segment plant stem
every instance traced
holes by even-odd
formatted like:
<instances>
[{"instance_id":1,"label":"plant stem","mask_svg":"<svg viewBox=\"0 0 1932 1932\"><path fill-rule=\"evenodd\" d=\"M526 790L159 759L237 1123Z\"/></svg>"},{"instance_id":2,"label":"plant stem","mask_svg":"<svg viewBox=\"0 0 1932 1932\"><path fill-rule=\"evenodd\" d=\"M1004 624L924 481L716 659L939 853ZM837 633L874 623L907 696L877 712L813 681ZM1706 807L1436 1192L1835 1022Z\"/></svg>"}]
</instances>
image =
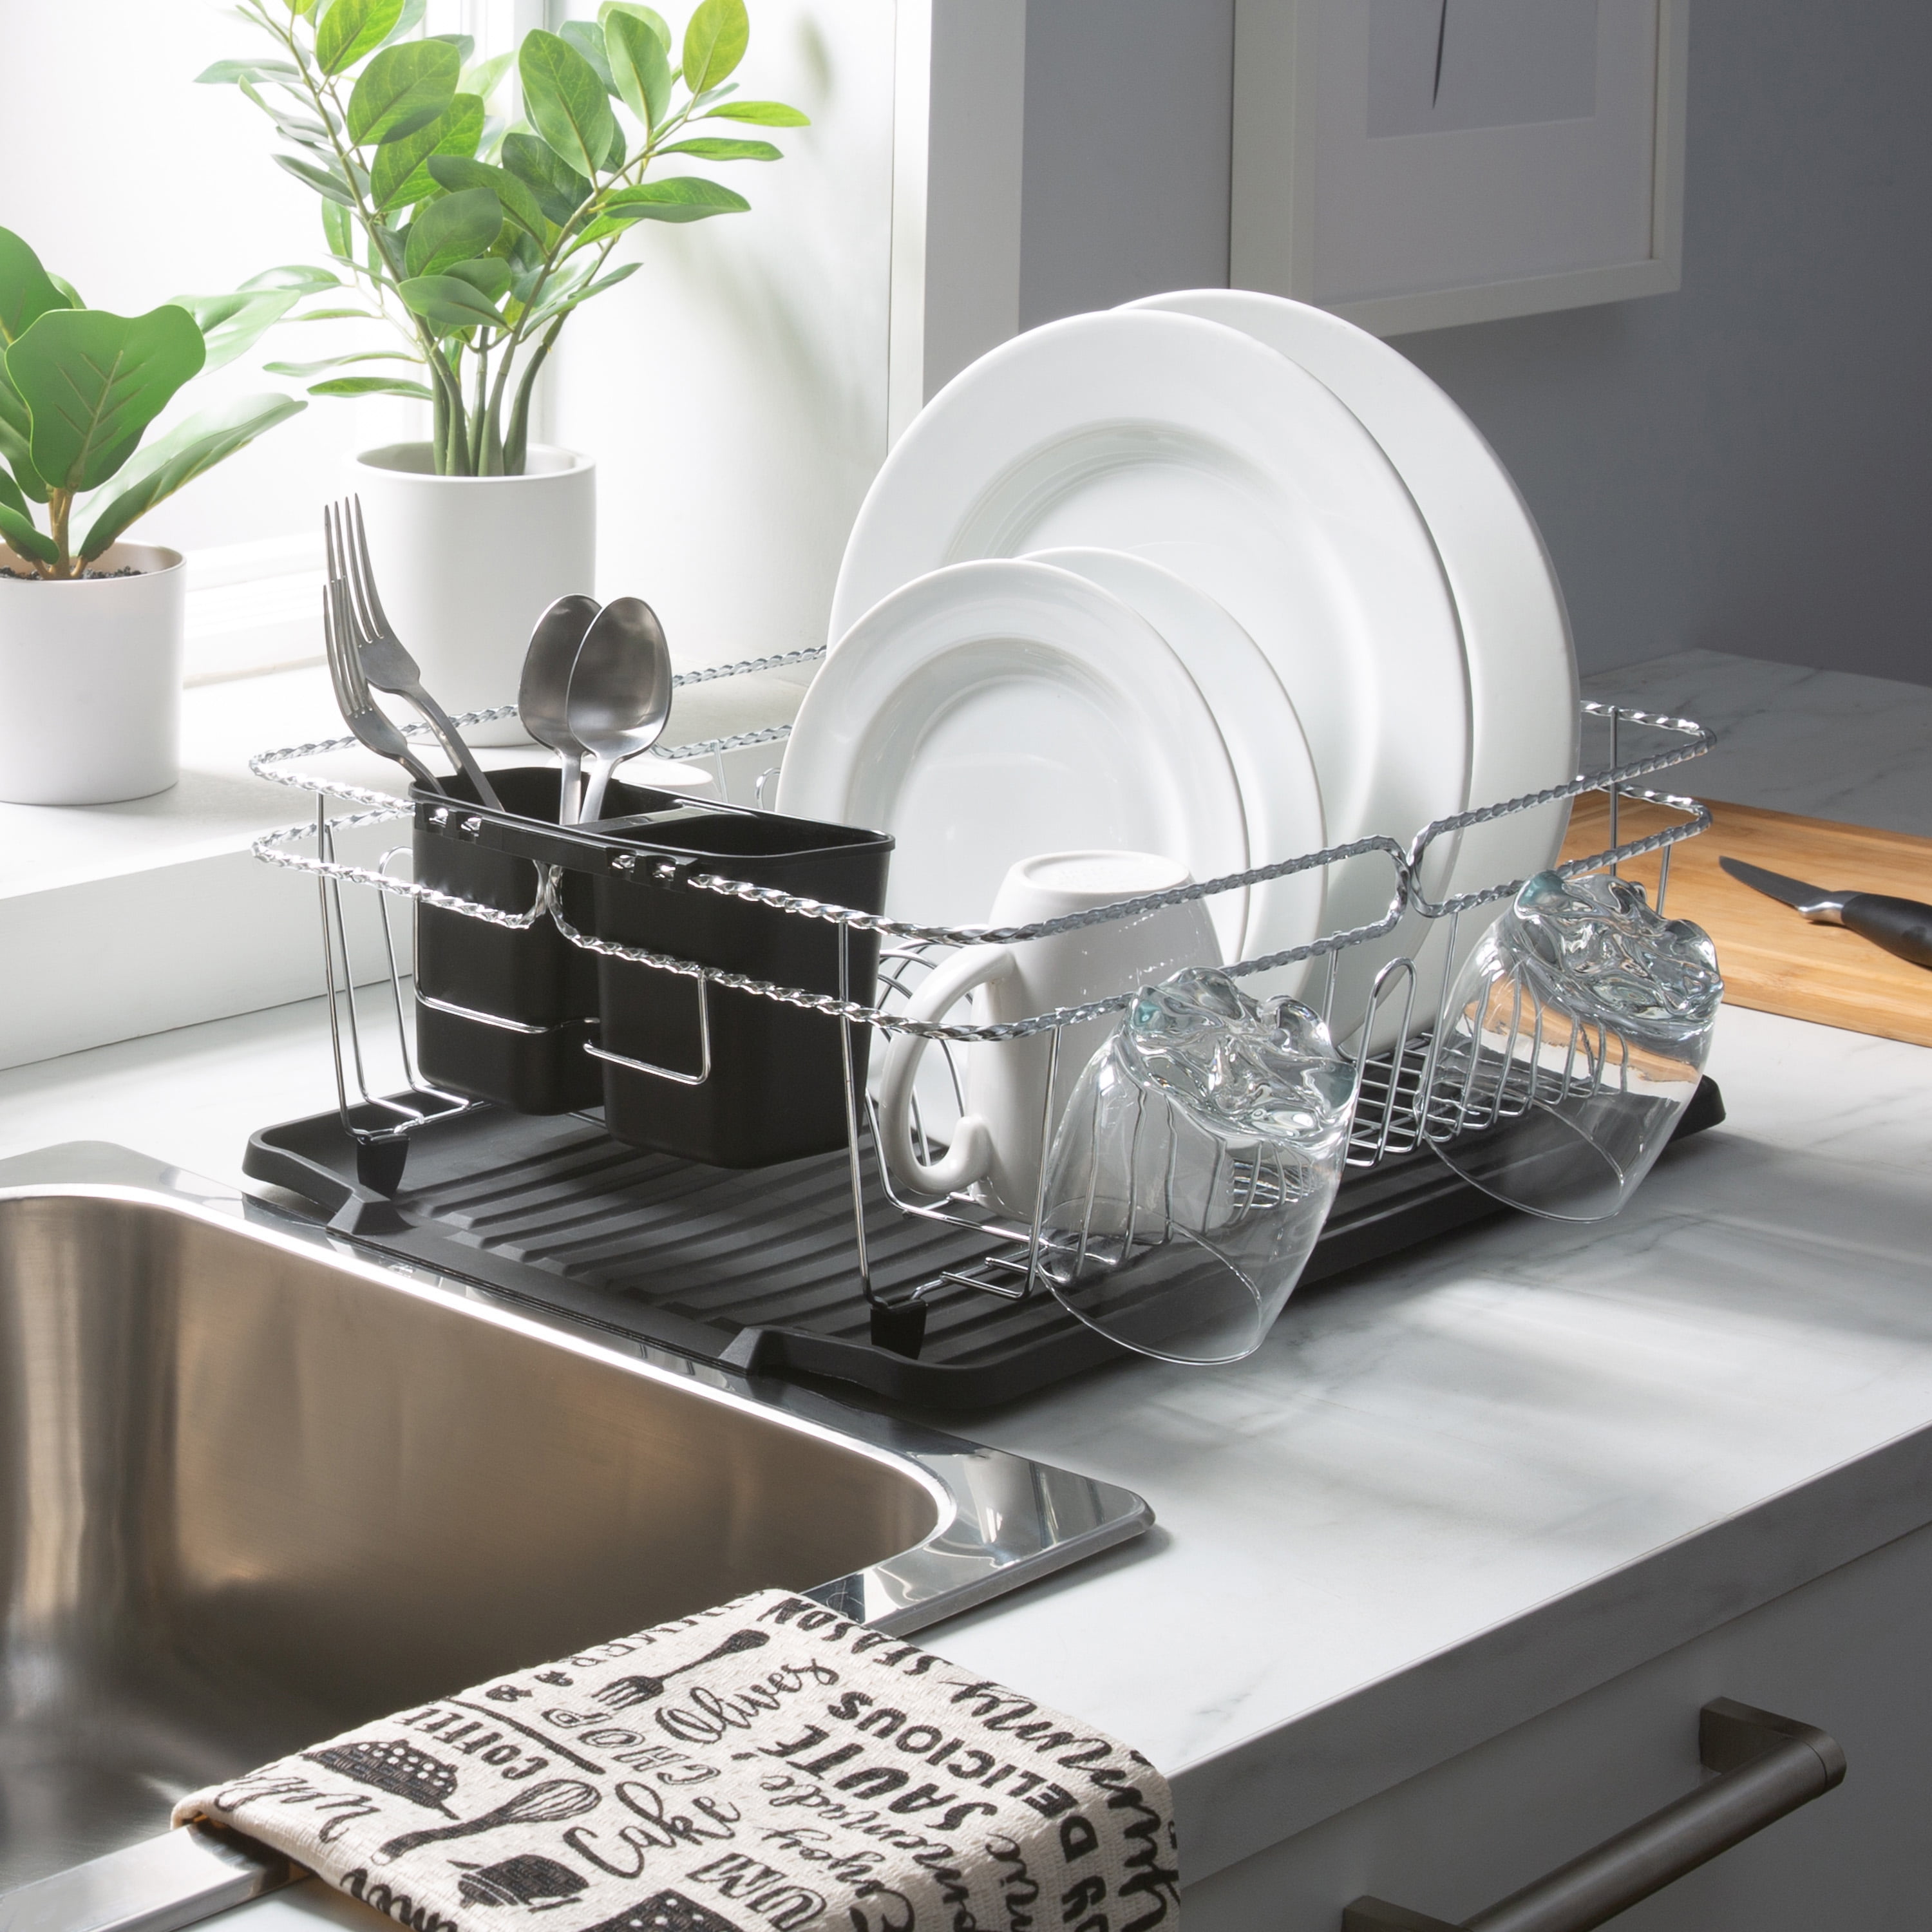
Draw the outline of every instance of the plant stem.
<instances>
[{"instance_id":1,"label":"plant stem","mask_svg":"<svg viewBox=\"0 0 1932 1932\"><path fill-rule=\"evenodd\" d=\"M74 493L68 489L50 489L47 501L50 538L58 554L58 560L52 573L59 578L72 578L79 575L83 566L80 560L70 556L69 530Z\"/></svg>"},{"instance_id":2,"label":"plant stem","mask_svg":"<svg viewBox=\"0 0 1932 1932\"><path fill-rule=\"evenodd\" d=\"M484 474L483 444L487 415L487 386L489 352L487 343L480 337L472 346L476 366L474 402L472 406L469 447L470 470L471 475Z\"/></svg>"}]
</instances>

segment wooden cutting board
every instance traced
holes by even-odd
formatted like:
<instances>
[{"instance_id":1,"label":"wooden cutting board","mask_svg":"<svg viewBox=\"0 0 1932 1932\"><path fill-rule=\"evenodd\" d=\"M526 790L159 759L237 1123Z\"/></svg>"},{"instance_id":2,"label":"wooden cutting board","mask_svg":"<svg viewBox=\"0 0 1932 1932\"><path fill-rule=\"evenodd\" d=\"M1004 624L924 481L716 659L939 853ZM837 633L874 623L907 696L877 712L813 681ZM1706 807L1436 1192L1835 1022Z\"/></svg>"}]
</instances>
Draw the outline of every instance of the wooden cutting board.
<instances>
[{"instance_id":1,"label":"wooden cutting board","mask_svg":"<svg viewBox=\"0 0 1932 1932\"><path fill-rule=\"evenodd\" d=\"M1828 889L1858 890L1932 902L1932 839L1708 800L1713 829L1673 848L1665 912L1702 926L1714 941L1730 1003L1843 1028L1932 1047L1932 971L1898 958L1840 927L1811 925L1792 910L1730 878L1717 862L1728 856ZM1607 802L1599 794L1577 800L1562 856L1587 856L1608 844ZM1619 836L1626 840L1677 818L1655 807L1624 800L1619 809ZM1659 863L1654 854L1621 868L1654 896Z\"/></svg>"}]
</instances>

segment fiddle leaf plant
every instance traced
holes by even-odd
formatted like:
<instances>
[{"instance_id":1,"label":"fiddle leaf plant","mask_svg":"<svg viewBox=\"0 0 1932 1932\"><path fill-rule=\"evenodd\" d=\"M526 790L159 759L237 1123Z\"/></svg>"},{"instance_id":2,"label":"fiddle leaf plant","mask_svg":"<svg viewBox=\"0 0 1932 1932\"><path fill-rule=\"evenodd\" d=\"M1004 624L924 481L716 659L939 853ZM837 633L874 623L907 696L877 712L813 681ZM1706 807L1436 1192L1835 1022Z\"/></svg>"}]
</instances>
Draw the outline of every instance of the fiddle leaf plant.
<instances>
[{"instance_id":1,"label":"fiddle leaf plant","mask_svg":"<svg viewBox=\"0 0 1932 1932\"><path fill-rule=\"evenodd\" d=\"M145 434L176 394L196 374L236 358L315 285L310 272L300 269L272 271L231 295L178 297L136 317L86 307L72 286L49 274L28 243L0 228L0 536L38 578L79 578L140 514L307 404L274 392L233 400L191 417L142 450ZM77 518L88 524L84 538L74 541ZM44 506L44 530L32 506Z\"/></svg>"},{"instance_id":2,"label":"fiddle leaf plant","mask_svg":"<svg viewBox=\"0 0 1932 1932\"><path fill-rule=\"evenodd\" d=\"M634 0L605 0L597 19L527 33L515 52L478 62L466 35L419 36L424 0L242 0L238 10L274 42L273 57L218 62L200 80L236 86L267 115L286 147L273 158L320 196L323 230L334 262L321 302L292 321L362 317L390 323L403 346L268 366L272 373L312 382L311 396L400 394L432 404L434 469L443 476L519 475L525 470L533 383L572 313L636 272L637 262L607 266L619 242L640 222L687 223L748 209L745 196L703 176L646 174L668 156L710 164L782 159L772 142L698 131L714 122L772 129L808 126L808 116L782 102L739 99L732 80L749 44L744 0L699 0L679 45L663 16ZM524 118L508 126L490 109L514 67Z\"/></svg>"}]
</instances>

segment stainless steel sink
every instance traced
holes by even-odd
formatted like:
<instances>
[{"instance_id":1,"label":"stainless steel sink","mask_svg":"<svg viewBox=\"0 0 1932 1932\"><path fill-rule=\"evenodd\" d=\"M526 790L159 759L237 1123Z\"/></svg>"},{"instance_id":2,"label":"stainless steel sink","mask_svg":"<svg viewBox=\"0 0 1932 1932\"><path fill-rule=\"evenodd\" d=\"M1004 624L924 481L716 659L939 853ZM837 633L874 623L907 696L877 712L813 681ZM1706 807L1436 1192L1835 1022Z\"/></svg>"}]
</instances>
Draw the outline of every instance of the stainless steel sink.
<instances>
[{"instance_id":1,"label":"stainless steel sink","mask_svg":"<svg viewBox=\"0 0 1932 1932\"><path fill-rule=\"evenodd\" d=\"M0 1164L0 1891L164 1832L173 1799L200 1785L409 1703L768 1585L805 1588L884 1628L914 1629L1142 1532L1151 1517L1130 1492L632 1343L561 1319L536 1318L468 1284L377 1266L323 1229L117 1148L83 1144Z\"/></svg>"}]
</instances>

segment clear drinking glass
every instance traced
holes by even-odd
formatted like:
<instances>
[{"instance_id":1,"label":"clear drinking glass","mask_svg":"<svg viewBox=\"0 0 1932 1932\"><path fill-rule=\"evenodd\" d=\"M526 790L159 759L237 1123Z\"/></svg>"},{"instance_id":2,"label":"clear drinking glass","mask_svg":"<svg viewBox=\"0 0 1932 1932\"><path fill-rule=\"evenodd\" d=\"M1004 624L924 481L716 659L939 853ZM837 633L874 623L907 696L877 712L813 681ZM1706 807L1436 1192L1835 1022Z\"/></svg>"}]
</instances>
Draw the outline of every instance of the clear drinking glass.
<instances>
[{"instance_id":1,"label":"clear drinking glass","mask_svg":"<svg viewBox=\"0 0 1932 1932\"><path fill-rule=\"evenodd\" d=\"M1286 997L1258 1004L1217 970L1193 968L1142 992L1074 1088L1050 1153L1041 1239L1042 1269L1058 1299L1078 1318L1111 1339L1144 1354L1194 1364L1233 1361L1256 1348L1288 1298L1328 1215L1342 1171L1354 1097L1354 1067L1337 1054L1318 1016Z\"/></svg>"},{"instance_id":2,"label":"clear drinking glass","mask_svg":"<svg viewBox=\"0 0 1932 1932\"><path fill-rule=\"evenodd\" d=\"M1691 922L1664 920L1649 905L1641 885L1604 873L1566 880L1552 870L1532 878L1469 956L1450 997L1434 1088L1430 1132L1439 1155L1463 1178L1508 1204L1554 1218L1587 1222L1616 1213L1649 1170L1700 1083L1724 989L1712 940Z\"/></svg>"}]
</instances>

